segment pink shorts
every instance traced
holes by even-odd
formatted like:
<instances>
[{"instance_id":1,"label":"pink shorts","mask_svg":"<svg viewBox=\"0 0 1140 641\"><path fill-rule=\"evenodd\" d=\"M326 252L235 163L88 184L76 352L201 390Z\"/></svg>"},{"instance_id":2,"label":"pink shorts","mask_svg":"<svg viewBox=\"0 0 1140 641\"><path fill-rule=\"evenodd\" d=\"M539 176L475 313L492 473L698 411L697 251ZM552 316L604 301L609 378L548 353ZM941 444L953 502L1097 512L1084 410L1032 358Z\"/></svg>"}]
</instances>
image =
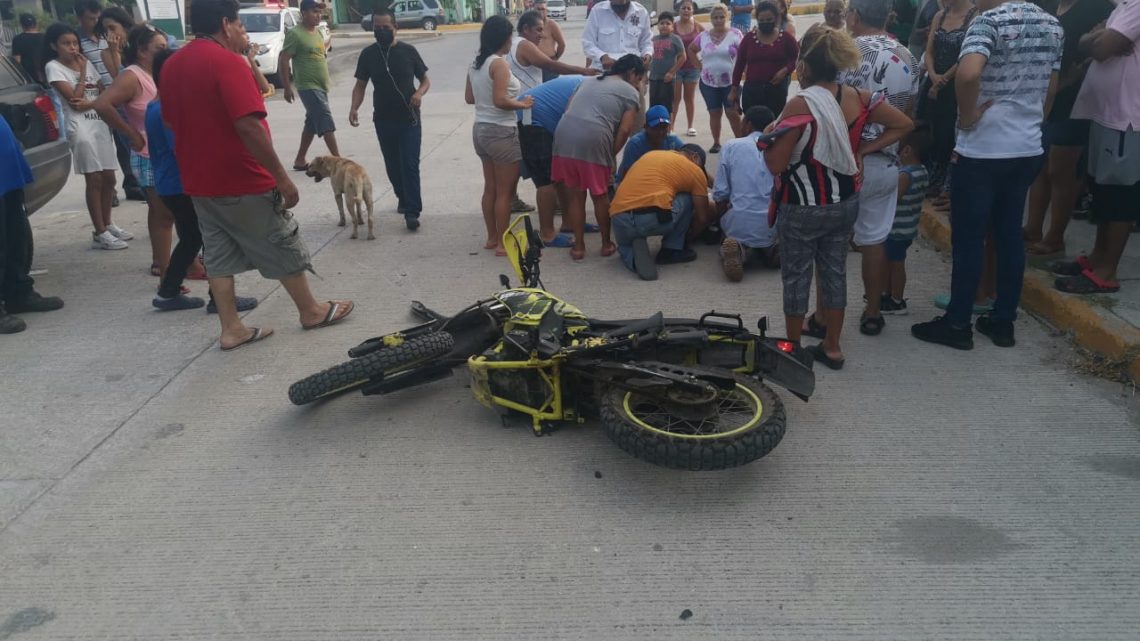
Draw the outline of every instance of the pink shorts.
<instances>
[{"instance_id":1,"label":"pink shorts","mask_svg":"<svg viewBox=\"0 0 1140 641\"><path fill-rule=\"evenodd\" d=\"M552 160L551 171L551 181L564 183L571 188L585 190L595 197L603 195L607 193L612 174L610 167L592 163L581 160L562 157L555 155Z\"/></svg>"}]
</instances>

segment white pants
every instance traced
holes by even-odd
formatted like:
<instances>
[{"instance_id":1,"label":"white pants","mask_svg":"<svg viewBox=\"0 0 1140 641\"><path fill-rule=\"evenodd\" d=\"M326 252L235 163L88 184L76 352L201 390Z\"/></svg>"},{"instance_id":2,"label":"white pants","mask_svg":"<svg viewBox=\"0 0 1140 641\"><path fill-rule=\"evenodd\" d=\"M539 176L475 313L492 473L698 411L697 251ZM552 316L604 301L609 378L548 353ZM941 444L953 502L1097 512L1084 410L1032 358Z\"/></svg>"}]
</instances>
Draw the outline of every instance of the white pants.
<instances>
[{"instance_id":1,"label":"white pants","mask_svg":"<svg viewBox=\"0 0 1140 641\"><path fill-rule=\"evenodd\" d=\"M884 243L892 227L896 212L899 168L896 162L884 154L877 153L865 156L862 188L859 194L859 212L854 227L854 243L858 246L869 246Z\"/></svg>"}]
</instances>

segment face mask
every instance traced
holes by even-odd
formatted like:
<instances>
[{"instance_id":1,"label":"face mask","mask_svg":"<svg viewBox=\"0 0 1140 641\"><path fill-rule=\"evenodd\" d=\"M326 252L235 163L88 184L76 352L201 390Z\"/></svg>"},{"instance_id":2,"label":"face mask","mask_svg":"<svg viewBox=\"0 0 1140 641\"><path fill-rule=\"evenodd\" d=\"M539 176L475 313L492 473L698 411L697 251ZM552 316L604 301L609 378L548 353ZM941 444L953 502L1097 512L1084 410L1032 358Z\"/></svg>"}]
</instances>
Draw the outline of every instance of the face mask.
<instances>
[{"instance_id":1,"label":"face mask","mask_svg":"<svg viewBox=\"0 0 1140 641\"><path fill-rule=\"evenodd\" d=\"M768 34L774 32L775 28L775 24L772 22L761 22L757 24L758 29L761 33Z\"/></svg>"},{"instance_id":2,"label":"face mask","mask_svg":"<svg viewBox=\"0 0 1140 641\"><path fill-rule=\"evenodd\" d=\"M377 42L383 47L390 47L394 41L394 32L388 29L374 29L374 36Z\"/></svg>"}]
</instances>

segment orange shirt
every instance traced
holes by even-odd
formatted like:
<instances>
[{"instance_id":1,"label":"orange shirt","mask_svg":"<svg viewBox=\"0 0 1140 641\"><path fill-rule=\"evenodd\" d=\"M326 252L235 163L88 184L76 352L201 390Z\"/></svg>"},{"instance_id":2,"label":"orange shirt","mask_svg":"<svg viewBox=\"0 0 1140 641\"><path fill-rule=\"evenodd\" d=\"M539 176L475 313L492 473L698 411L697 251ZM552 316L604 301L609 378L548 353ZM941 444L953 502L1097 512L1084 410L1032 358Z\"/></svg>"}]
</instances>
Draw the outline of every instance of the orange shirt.
<instances>
[{"instance_id":1,"label":"orange shirt","mask_svg":"<svg viewBox=\"0 0 1140 641\"><path fill-rule=\"evenodd\" d=\"M632 165L618 187L610 209L612 215L652 207L670 211L675 196L680 193L687 193L697 197L708 197L708 179L703 169L679 152L666 150L649 151Z\"/></svg>"}]
</instances>

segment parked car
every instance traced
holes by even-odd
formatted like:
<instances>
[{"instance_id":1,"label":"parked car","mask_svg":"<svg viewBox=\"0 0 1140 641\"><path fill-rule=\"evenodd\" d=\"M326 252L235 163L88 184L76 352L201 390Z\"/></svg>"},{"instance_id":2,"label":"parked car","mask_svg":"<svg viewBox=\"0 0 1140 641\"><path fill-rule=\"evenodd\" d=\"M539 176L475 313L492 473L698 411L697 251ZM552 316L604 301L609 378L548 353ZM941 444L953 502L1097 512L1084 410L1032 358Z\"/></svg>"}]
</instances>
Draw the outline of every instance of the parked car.
<instances>
[{"instance_id":1,"label":"parked car","mask_svg":"<svg viewBox=\"0 0 1140 641\"><path fill-rule=\"evenodd\" d=\"M441 24L447 24L448 20L445 12L438 0L397 0L390 5L398 26L402 28L413 27L419 27L428 31L433 31ZM363 17L360 24L363 30L372 32L373 28L372 14L368 14Z\"/></svg>"},{"instance_id":2,"label":"parked car","mask_svg":"<svg viewBox=\"0 0 1140 641\"><path fill-rule=\"evenodd\" d=\"M35 179L34 183L25 187L25 205L29 214L39 209L49 201L61 190L68 180L72 166L70 148L61 134L62 123L51 99L46 90L26 76L21 66L5 55L0 55L0 114L8 123L24 149L25 158L31 167Z\"/></svg>"},{"instance_id":3,"label":"parked car","mask_svg":"<svg viewBox=\"0 0 1140 641\"><path fill-rule=\"evenodd\" d=\"M283 46L286 32L301 24L301 12L298 8L272 5L243 8L239 10L239 16L246 29L252 44L258 48L256 60L261 70L272 84L280 85L278 65L278 57ZM322 21L318 26L327 51L332 51L331 32L326 22Z\"/></svg>"},{"instance_id":4,"label":"parked car","mask_svg":"<svg viewBox=\"0 0 1140 641\"><path fill-rule=\"evenodd\" d=\"M547 12L548 18L564 21L567 19L567 6L565 0L547 0Z\"/></svg>"}]
</instances>

